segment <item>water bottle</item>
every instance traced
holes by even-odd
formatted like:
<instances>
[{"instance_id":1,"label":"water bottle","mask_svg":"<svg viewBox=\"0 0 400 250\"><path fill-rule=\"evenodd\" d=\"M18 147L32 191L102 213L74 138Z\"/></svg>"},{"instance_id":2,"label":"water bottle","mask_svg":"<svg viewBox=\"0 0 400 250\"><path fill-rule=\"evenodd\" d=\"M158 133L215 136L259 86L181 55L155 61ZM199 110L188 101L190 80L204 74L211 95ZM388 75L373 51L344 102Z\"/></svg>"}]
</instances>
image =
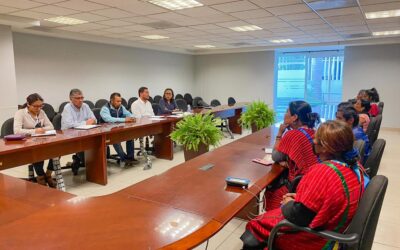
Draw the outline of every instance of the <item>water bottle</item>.
<instances>
[{"instance_id":1,"label":"water bottle","mask_svg":"<svg viewBox=\"0 0 400 250\"><path fill-rule=\"evenodd\" d=\"M190 113L191 111L191 107L188 103L187 108L187 112L189 112Z\"/></svg>"}]
</instances>

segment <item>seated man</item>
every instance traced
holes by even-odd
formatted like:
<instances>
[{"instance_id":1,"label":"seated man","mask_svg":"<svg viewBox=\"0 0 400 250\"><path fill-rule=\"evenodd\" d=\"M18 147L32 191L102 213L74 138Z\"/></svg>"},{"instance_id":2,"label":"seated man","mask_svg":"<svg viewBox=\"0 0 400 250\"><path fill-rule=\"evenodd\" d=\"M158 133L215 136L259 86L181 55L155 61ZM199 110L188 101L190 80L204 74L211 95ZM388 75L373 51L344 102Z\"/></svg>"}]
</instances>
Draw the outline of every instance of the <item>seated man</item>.
<instances>
[{"instance_id":1,"label":"seated man","mask_svg":"<svg viewBox=\"0 0 400 250\"><path fill-rule=\"evenodd\" d=\"M132 114L128 111L126 109L122 104L121 106L122 100L120 93L112 93L110 97L110 102L103 106L100 113L102 119L107 123L114 123L135 122L135 119ZM113 146L119 157L121 161L125 163L125 166L131 165L135 162L134 155L134 144L133 140L128 140L130 141L126 141L126 145L127 155L123 150L121 143L115 144Z\"/></svg>"},{"instance_id":2,"label":"seated man","mask_svg":"<svg viewBox=\"0 0 400 250\"><path fill-rule=\"evenodd\" d=\"M93 125L97 123L97 120L94 114L90 108L87 104L83 102L84 98L81 90L77 89L72 89L69 96L70 100L70 103L66 104L62 113L61 128L63 130L80 126L81 125ZM72 170L75 176L77 175L79 167L84 165L84 152L80 152L73 156L73 161Z\"/></svg>"},{"instance_id":3,"label":"seated man","mask_svg":"<svg viewBox=\"0 0 400 250\"><path fill-rule=\"evenodd\" d=\"M138 92L139 98L139 99L132 103L131 108L131 112L138 118L149 116L154 116L154 112L152 106L152 105L149 100L149 92L147 87L141 87Z\"/></svg>"}]
</instances>

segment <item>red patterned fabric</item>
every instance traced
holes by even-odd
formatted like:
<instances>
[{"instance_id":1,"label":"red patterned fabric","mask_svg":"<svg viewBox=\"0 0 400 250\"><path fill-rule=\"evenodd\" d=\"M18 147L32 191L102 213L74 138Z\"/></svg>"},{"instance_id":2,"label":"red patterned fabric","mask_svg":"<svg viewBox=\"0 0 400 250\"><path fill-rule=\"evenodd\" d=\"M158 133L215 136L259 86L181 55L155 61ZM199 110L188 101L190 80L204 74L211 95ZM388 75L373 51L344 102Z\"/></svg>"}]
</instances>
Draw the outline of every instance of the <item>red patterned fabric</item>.
<instances>
[{"instance_id":1,"label":"red patterned fabric","mask_svg":"<svg viewBox=\"0 0 400 250\"><path fill-rule=\"evenodd\" d=\"M304 133L297 129L287 132L282 138L277 150L285 154L289 157L288 165L289 171L288 181L291 182L297 176L306 174L309 170L310 166L318 163L318 159L313 151L312 144ZM265 206L267 211L272 210L279 207L282 199L282 196L288 192L287 186L283 186L277 190L271 191L267 191L265 194ZM304 129L305 132L309 134L312 139L315 133L314 129Z\"/></svg>"},{"instance_id":2,"label":"red patterned fabric","mask_svg":"<svg viewBox=\"0 0 400 250\"><path fill-rule=\"evenodd\" d=\"M320 228L330 230L334 230L339 223L348 204L344 189L339 176L334 170L324 164L319 163L313 166L309 172L302 179L298 187L295 201L301 203L317 214L308 227L315 228ZM288 232L279 236L275 241L276 249L285 249L297 250L309 249L307 250L321 249L328 242L321 238L304 232L292 233ZM340 229L341 233L347 227L354 215L358 206L359 200L363 192L364 183L359 183L357 176L354 171L340 164L333 163L343 175L349 189L350 197L350 207L348 216L344 227ZM278 222L284 218L280 208L267 212L250 221L247 225L247 229L251 231L261 242L267 239L272 229Z\"/></svg>"},{"instance_id":3,"label":"red patterned fabric","mask_svg":"<svg viewBox=\"0 0 400 250\"><path fill-rule=\"evenodd\" d=\"M375 103L371 103L371 107L369 111L369 114L373 117L377 116L379 113L379 108L377 104Z\"/></svg>"}]
</instances>

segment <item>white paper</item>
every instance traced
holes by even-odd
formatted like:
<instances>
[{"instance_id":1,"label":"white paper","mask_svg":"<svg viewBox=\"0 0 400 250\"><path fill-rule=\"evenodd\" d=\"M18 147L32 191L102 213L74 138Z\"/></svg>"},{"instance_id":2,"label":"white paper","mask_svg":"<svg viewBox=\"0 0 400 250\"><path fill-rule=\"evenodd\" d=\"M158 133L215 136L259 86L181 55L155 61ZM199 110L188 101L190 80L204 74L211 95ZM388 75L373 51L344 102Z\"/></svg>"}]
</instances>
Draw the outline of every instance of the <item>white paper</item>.
<instances>
[{"instance_id":1,"label":"white paper","mask_svg":"<svg viewBox=\"0 0 400 250\"><path fill-rule=\"evenodd\" d=\"M150 118L150 120L155 121L167 120L165 119L167 118L161 118L153 117L155 118Z\"/></svg>"},{"instance_id":2,"label":"white paper","mask_svg":"<svg viewBox=\"0 0 400 250\"><path fill-rule=\"evenodd\" d=\"M265 153L270 154L272 154L273 149L271 148L267 148L266 146L265 151Z\"/></svg>"},{"instance_id":3,"label":"white paper","mask_svg":"<svg viewBox=\"0 0 400 250\"><path fill-rule=\"evenodd\" d=\"M92 128L100 127L100 125L81 125L79 126L74 128L74 129L85 130L94 129Z\"/></svg>"},{"instance_id":4,"label":"white paper","mask_svg":"<svg viewBox=\"0 0 400 250\"><path fill-rule=\"evenodd\" d=\"M30 136L34 137L47 136L57 135L56 134L56 130L47 130L49 131L45 131L45 133L39 134L33 134Z\"/></svg>"}]
</instances>

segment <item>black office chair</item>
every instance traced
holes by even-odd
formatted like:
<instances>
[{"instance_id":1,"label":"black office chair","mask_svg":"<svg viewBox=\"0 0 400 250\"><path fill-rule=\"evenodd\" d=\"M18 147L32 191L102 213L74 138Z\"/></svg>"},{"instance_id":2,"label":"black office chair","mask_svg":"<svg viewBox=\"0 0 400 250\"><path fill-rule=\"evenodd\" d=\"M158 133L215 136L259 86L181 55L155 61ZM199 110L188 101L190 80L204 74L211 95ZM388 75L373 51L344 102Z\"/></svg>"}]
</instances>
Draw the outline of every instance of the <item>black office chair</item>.
<instances>
[{"instance_id":1,"label":"black office chair","mask_svg":"<svg viewBox=\"0 0 400 250\"><path fill-rule=\"evenodd\" d=\"M55 130L61 130L61 123L62 117L61 113L57 113L59 114L55 115L52 121L52 125L53 124Z\"/></svg>"},{"instance_id":2,"label":"black office chair","mask_svg":"<svg viewBox=\"0 0 400 250\"><path fill-rule=\"evenodd\" d=\"M91 110L92 109L96 107L95 106L94 103L88 100L84 100L83 102L87 104Z\"/></svg>"},{"instance_id":3,"label":"black office chair","mask_svg":"<svg viewBox=\"0 0 400 250\"><path fill-rule=\"evenodd\" d=\"M150 103L154 103L154 101L152 97L150 95L148 100Z\"/></svg>"},{"instance_id":4,"label":"black office chair","mask_svg":"<svg viewBox=\"0 0 400 250\"><path fill-rule=\"evenodd\" d=\"M183 97L187 104L191 106L192 106L193 100L192 95L188 93L184 94L184 97Z\"/></svg>"},{"instance_id":5,"label":"black office chair","mask_svg":"<svg viewBox=\"0 0 400 250\"><path fill-rule=\"evenodd\" d=\"M14 122L14 118L10 118L8 119L2 124L1 131L1 138L4 138L4 136L14 134L13 128Z\"/></svg>"},{"instance_id":6,"label":"black office chair","mask_svg":"<svg viewBox=\"0 0 400 250\"><path fill-rule=\"evenodd\" d=\"M235 105L236 104L236 100L232 97L229 97L228 100L228 105L231 106Z\"/></svg>"},{"instance_id":7,"label":"black office chair","mask_svg":"<svg viewBox=\"0 0 400 250\"><path fill-rule=\"evenodd\" d=\"M152 103L152 105L153 111L155 115L160 115L161 113L161 108L159 104L157 103Z\"/></svg>"},{"instance_id":8,"label":"black office chair","mask_svg":"<svg viewBox=\"0 0 400 250\"><path fill-rule=\"evenodd\" d=\"M158 95L154 96L153 104L154 103L159 104L159 103L162 98L160 95Z\"/></svg>"},{"instance_id":9,"label":"black office chair","mask_svg":"<svg viewBox=\"0 0 400 250\"><path fill-rule=\"evenodd\" d=\"M187 102L183 99L175 99L175 101L179 110L183 110L181 111L186 112L188 111L188 107Z\"/></svg>"},{"instance_id":10,"label":"black office chair","mask_svg":"<svg viewBox=\"0 0 400 250\"><path fill-rule=\"evenodd\" d=\"M373 145L379 134L379 132L382 120L382 115L379 115L379 114L375 117L371 117L371 119L367 129L366 133L369 139L371 145Z\"/></svg>"},{"instance_id":11,"label":"black office chair","mask_svg":"<svg viewBox=\"0 0 400 250\"><path fill-rule=\"evenodd\" d=\"M92 109L92 111L95 116L97 120L97 124L99 124L104 123L104 122L100 114L101 110L101 108L96 108Z\"/></svg>"},{"instance_id":12,"label":"black office chair","mask_svg":"<svg viewBox=\"0 0 400 250\"><path fill-rule=\"evenodd\" d=\"M56 114L56 113L54 109L51 105L47 103L43 103L43 107L42 109L46 114L50 121L52 121L52 120Z\"/></svg>"},{"instance_id":13,"label":"black office chair","mask_svg":"<svg viewBox=\"0 0 400 250\"><path fill-rule=\"evenodd\" d=\"M184 99L184 98L181 94L177 94L175 97L175 100L180 99Z\"/></svg>"},{"instance_id":14,"label":"black office chair","mask_svg":"<svg viewBox=\"0 0 400 250\"><path fill-rule=\"evenodd\" d=\"M62 113L66 104L70 103L68 102L64 102L60 104L58 111L58 113Z\"/></svg>"},{"instance_id":15,"label":"black office chair","mask_svg":"<svg viewBox=\"0 0 400 250\"><path fill-rule=\"evenodd\" d=\"M139 99L137 97L133 97L129 99L128 102L128 110L132 109L131 108L131 106L133 103L134 102Z\"/></svg>"},{"instance_id":16,"label":"black office chair","mask_svg":"<svg viewBox=\"0 0 400 250\"><path fill-rule=\"evenodd\" d=\"M319 231L311 229L308 227L300 227L286 220L283 220L276 225L272 230L268 239L268 249L273 250L273 242L279 231L283 227L293 228L294 230L306 232L323 238L329 240L336 241L348 248L345 249L356 249L358 250L371 249L373 242L378 221L381 209L385 195L388 183L387 177L383 176L375 176L370 182L362 197L357 210L350 224L343 234L332 231L324 230Z\"/></svg>"},{"instance_id":17,"label":"black office chair","mask_svg":"<svg viewBox=\"0 0 400 250\"><path fill-rule=\"evenodd\" d=\"M100 109L109 102L107 101L109 100L104 99L101 99L97 100L95 104L95 108L100 108Z\"/></svg>"},{"instance_id":18,"label":"black office chair","mask_svg":"<svg viewBox=\"0 0 400 250\"><path fill-rule=\"evenodd\" d=\"M365 147L365 141L364 141L360 139L355 141L353 146L359 151L359 156L360 162L364 163Z\"/></svg>"},{"instance_id":19,"label":"black office chair","mask_svg":"<svg viewBox=\"0 0 400 250\"><path fill-rule=\"evenodd\" d=\"M196 97L193 99L192 106L194 108L198 108L209 107L210 105L205 102L204 101L201 97Z\"/></svg>"},{"instance_id":20,"label":"black office chair","mask_svg":"<svg viewBox=\"0 0 400 250\"><path fill-rule=\"evenodd\" d=\"M216 99L213 99L210 104L212 107L216 107L221 105L220 101Z\"/></svg>"},{"instance_id":21,"label":"black office chair","mask_svg":"<svg viewBox=\"0 0 400 250\"><path fill-rule=\"evenodd\" d=\"M121 103L127 110L131 107L128 107L128 101L127 103L126 99L122 98L121 101Z\"/></svg>"},{"instance_id":22,"label":"black office chair","mask_svg":"<svg viewBox=\"0 0 400 250\"><path fill-rule=\"evenodd\" d=\"M385 147L386 143L387 142L383 139L377 139L373 145L372 148L371 152L369 156L364 165L365 168L370 177L374 177L377 173L380 166L380 164Z\"/></svg>"},{"instance_id":23,"label":"black office chair","mask_svg":"<svg viewBox=\"0 0 400 250\"><path fill-rule=\"evenodd\" d=\"M384 102L380 102L378 103L379 113L377 113L382 115L384 107Z\"/></svg>"}]
</instances>

